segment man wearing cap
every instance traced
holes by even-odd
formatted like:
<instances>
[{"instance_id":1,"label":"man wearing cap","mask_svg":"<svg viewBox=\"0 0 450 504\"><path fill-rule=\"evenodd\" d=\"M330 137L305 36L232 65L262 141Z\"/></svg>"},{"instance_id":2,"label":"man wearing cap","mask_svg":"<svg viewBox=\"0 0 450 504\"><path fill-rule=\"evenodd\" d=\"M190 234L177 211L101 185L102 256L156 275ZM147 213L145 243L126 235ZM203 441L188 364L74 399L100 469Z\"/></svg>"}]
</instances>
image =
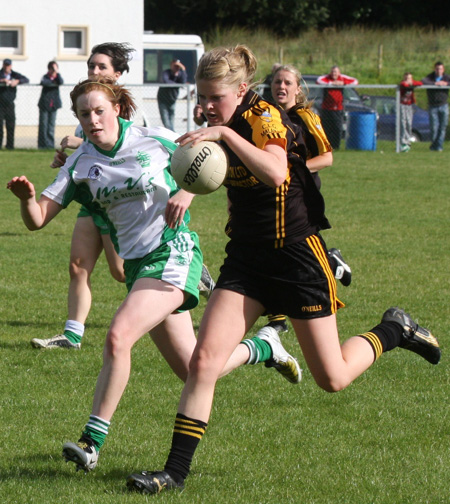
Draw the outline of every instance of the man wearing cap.
<instances>
[{"instance_id":1,"label":"man wearing cap","mask_svg":"<svg viewBox=\"0 0 450 504\"><path fill-rule=\"evenodd\" d=\"M179 93L179 87L173 86L175 87L159 87L157 97L161 119L165 127L174 131L175 104ZM171 63L170 68L163 71L162 80L163 84L174 84L176 83L183 84L187 82L187 75L185 66L178 59L174 59Z\"/></svg>"},{"instance_id":2,"label":"man wearing cap","mask_svg":"<svg viewBox=\"0 0 450 504\"><path fill-rule=\"evenodd\" d=\"M22 84L29 83L29 79L21 74L12 70L12 61L9 59L3 59L3 65L0 71L0 148L2 148L3 142L3 121L6 125L7 136L6 147L8 149L14 149L15 114L15 106L14 102L17 92L17 85Z\"/></svg>"}]
</instances>

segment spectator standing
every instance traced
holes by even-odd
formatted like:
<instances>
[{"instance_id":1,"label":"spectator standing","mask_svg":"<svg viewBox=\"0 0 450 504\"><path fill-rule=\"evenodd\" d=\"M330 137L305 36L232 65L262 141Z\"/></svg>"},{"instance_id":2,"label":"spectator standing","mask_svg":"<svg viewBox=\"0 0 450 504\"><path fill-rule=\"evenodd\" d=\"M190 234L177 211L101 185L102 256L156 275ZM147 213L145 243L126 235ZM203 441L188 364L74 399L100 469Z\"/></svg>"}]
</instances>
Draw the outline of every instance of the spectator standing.
<instances>
[{"instance_id":1,"label":"spectator standing","mask_svg":"<svg viewBox=\"0 0 450 504\"><path fill-rule=\"evenodd\" d=\"M338 66L333 66L328 74L320 76L316 82L327 87L324 92L321 110L320 114L325 132L334 150L339 149L343 130L344 112L344 107L343 102L344 96L342 88L346 85L358 85L358 79L342 74Z\"/></svg>"},{"instance_id":2,"label":"spectator standing","mask_svg":"<svg viewBox=\"0 0 450 504\"><path fill-rule=\"evenodd\" d=\"M433 85L438 87L438 89L427 89L428 105L431 129L432 137L432 143L429 150L436 151L442 151L445 138L449 115L448 99L449 89L442 89L442 86L448 86L450 82L450 75L445 74L445 69L443 63L439 61L435 63L434 71L421 80L424 85Z\"/></svg>"},{"instance_id":3,"label":"spectator standing","mask_svg":"<svg viewBox=\"0 0 450 504\"><path fill-rule=\"evenodd\" d=\"M18 85L29 83L29 79L21 74L12 70L12 63L11 59L4 59L2 67L0 71L0 148L2 148L3 142L3 124L5 121L7 135L6 148L11 150L14 149L14 144L15 122L16 118L15 113L15 106L14 101L16 97Z\"/></svg>"},{"instance_id":4,"label":"spectator standing","mask_svg":"<svg viewBox=\"0 0 450 504\"><path fill-rule=\"evenodd\" d=\"M41 95L38 103L39 111L39 121L38 144L38 149L54 149L54 136L57 110L63 106L60 97L59 86L63 84L63 79L59 72L58 64L54 61L48 62L48 72L42 78L40 84L42 87Z\"/></svg>"},{"instance_id":5,"label":"spectator standing","mask_svg":"<svg viewBox=\"0 0 450 504\"><path fill-rule=\"evenodd\" d=\"M400 121L401 131L400 135L401 147L401 152L407 152L410 150L412 133L412 127L414 110L413 106L416 102L414 91L414 88L422 85L422 82L414 80L411 72L405 72L403 79L400 83Z\"/></svg>"},{"instance_id":6,"label":"spectator standing","mask_svg":"<svg viewBox=\"0 0 450 504\"><path fill-rule=\"evenodd\" d=\"M175 104L179 94L179 86L174 86L172 87L160 87L157 95L158 105L162 122L165 127L173 131L174 131ZM183 84L187 82L187 75L185 67L179 59L174 59L171 64L169 69L164 70L162 77L162 82L165 84Z\"/></svg>"}]
</instances>

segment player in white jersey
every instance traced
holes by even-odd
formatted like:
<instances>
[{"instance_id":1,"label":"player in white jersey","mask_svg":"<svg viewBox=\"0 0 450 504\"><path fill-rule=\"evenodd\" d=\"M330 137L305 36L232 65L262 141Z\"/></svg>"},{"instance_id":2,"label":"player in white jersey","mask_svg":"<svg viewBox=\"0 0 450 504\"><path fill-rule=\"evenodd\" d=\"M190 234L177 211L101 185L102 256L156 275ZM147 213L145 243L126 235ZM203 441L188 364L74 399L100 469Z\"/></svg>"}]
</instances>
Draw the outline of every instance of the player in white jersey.
<instances>
[{"instance_id":1,"label":"player in white jersey","mask_svg":"<svg viewBox=\"0 0 450 504\"><path fill-rule=\"evenodd\" d=\"M117 144L112 151L102 152L92 143L86 142L73 154L69 157L55 180L42 194L65 207L73 200L78 200L103 217L109 226L119 256L126 260L143 257L162 244L167 242L179 232L179 226L176 230L167 228L164 216L168 199L179 190L169 173L168 164L171 154L176 147L174 140L177 135L169 130L160 127L151 129L135 126L119 117L118 119L120 135ZM189 220L189 211L183 216L186 224ZM186 199L191 200L193 195L185 194ZM161 198L161 191L165 197Z\"/></svg>"},{"instance_id":2,"label":"player in white jersey","mask_svg":"<svg viewBox=\"0 0 450 504\"><path fill-rule=\"evenodd\" d=\"M202 267L202 258L197 235L188 228L189 217L188 206L194 196L178 188L170 174L171 155L176 146L173 133L162 128L152 129L136 127L121 118L121 110L135 106L126 89L110 80L83 80L71 93L72 107L82 125L87 141L67 161L55 180L36 201L34 185L24 176L14 178L6 185L20 200L23 221L30 230L42 229L72 200L83 204L106 219L119 254L124 260L128 295L114 316L106 337L103 366L98 378L91 415L78 443L66 443L63 448L64 457L86 471L93 469L97 463L99 450L105 439L111 419L128 381L131 363L131 348L147 331L175 373L182 379L186 379L190 360L196 341L189 310L197 305L199 293L197 287ZM272 359L284 375L286 367L298 374L298 368L276 338L268 344L267 360ZM248 345L240 344L224 368L222 375L248 361L250 354Z\"/></svg>"},{"instance_id":3,"label":"player in white jersey","mask_svg":"<svg viewBox=\"0 0 450 504\"><path fill-rule=\"evenodd\" d=\"M91 297L90 278L100 254L103 249L112 277L121 283L125 281L123 261L116 253L110 234L109 226L101 216L82 204L78 214L72 237L69 268L70 278L68 293L68 317L65 323L64 331L49 338L32 337L31 343L33 347L41 349L80 349L82 340L85 330L85 323L91 307ZM107 42L93 47L91 54L87 62L89 78L102 76L110 77L117 81L122 74L129 71L129 62L134 50L129 44L123 43ZM51 166L56 169L64 165L68 156L64 149L76 149L83 144L83 132L80 124L74 136L69 135L63 138L61 145L62 149L58 151ZM201 279L199 287L203 296L208 297L214 284L207 268L203 266ZM122 115L126 120L131 117Z\"/></svg>"}]
</instances>

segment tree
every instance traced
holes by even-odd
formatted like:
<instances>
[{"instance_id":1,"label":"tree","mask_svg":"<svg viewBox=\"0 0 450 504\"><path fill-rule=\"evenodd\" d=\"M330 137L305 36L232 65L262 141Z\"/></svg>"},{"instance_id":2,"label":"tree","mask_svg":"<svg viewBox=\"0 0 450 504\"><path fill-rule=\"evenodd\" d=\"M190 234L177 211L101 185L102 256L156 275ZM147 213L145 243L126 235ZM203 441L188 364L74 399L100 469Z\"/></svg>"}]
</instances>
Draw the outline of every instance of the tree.
<instances>
[{"instance_id":1,"label":"tree","mask_svg":"<svg viewBox=\"0 0 450 504\"><path fill-rule=\"evenodd\" d=\"M292 0L285 0L281 2L274 2L270 0L229 0L225 2L221 0L168 0L161 2L154 0L145 0L145 29L157 32L204 33L218 25L222 28L235 26L246 27L251 29L262 28L268 29L279 35L295 35L301 30L318 27L328 20L328 0L319 2Z\"/></svg>"},{"instance_id":2,"label":"tree","mask_svg":"<svg viewBox=\"0 0 450 504\"><path fill-rule=\"evenodd\" d=\"M157 32L198 33L203 34L220 25L221 29L236 26L252 29L265 28L280 36L295 36L305 29L332 27L340 28L356 24L366 26L395 28L412 25L442 27L450 26L450 18L444 15L444 4L439 0L407 0L391 0L387 3L376 0L320 0L316 1L304 0L285 0L279 1L265 0L144 0L144 9L145 29Z\"/></svg>"}]
</instances>

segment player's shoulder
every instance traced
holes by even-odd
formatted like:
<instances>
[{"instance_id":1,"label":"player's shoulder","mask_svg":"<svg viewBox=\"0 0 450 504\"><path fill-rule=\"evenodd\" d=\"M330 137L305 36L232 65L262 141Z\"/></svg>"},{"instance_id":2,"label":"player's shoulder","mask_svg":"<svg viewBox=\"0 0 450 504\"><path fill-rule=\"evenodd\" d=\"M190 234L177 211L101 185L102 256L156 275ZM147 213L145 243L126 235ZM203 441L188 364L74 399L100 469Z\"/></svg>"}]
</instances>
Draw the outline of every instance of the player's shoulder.
<instances>
[{"instance_id":1,"label":"player's shoulder","mask_svg":"<svg viewBox=\"0 0 450 504\"><path fill-rule=\"evenodd\" d=\"M161 146L172 155L177 146L175 141L180 135L173 131L163 127L158 126L156 127L134 126L130 130L130 136L143 145L148 143L148 146Z\"/></svg>"},{"instance_id":2,"label":"player's shoulder","mask_svg":"<svg viewBox=\"0 0 450 504\"><path fill-rule=\"evenodd\" d=\"M157 137L166 139L174 142L180 135L173 131L164 127L160 126L151 127L145 126L134 126L135 129L139 131L142 136L151 137Z\"/></svg>"},{"instance_id":3,"label":"player's shoulder","mask_svg":"<svg viewBox=\"0 0 450 504\"><path fill-rule=\"evenodd\" d=\"M83 141L81 145L71 154L66 158L65 166L72 166L78 162L80 158L91 153L95 154L95 150L92 144L87 141Z\"/></svg>"},{"instance_id":4,"label":"player's shoulder","mask_svg":"<svg viewBox=\"0 0 450 504\"><path fill-rule=\"evenodd\" d=\"M249 111L254 117L260 119L264 123L280 122L280 124L284 123L286 119L286 115L280 107L270 101L266 100L255 93L255 98L251 104Z\"/></svg>"},{"instance_id":5,"label":"player's shoulder","mask_svg":"<svg viewBox=\"0 0 450 504\"><path fill-rule=\"evenodd\" d=\"M295 110L295 111L305 122L310 123L320 123L320 117L309 107L300 107Z\"/></svg>"}]
</instances>

